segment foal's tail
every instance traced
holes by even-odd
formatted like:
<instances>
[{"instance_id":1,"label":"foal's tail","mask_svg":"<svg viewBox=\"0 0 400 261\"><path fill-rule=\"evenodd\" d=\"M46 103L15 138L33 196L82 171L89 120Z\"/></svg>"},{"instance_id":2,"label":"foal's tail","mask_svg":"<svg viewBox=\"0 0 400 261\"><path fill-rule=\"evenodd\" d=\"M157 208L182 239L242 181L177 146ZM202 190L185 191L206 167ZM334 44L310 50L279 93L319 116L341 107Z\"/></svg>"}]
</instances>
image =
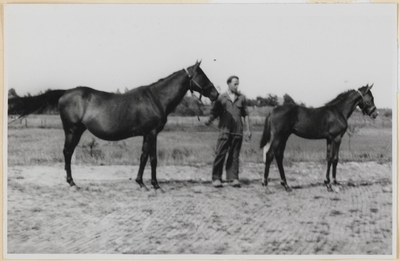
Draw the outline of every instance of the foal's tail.
<instances>
[{"instance_id":1,"label":"foal's tail","mask_svg":"<svg viewBox=\"0 0 400 261\"><path fill-rule=\"evenodd\" d=\"M271 137L271 128L269 118L270 120L271 113L271 111L266 117L264 126L264 130L261 139L260 144L260 148L262 148L270 141Z\"/></svg>"},{"instance_id":2,"label":"foal's tail","mask_svg":"<svg viewBox=\"0 0 400 261\"><path fill-rule=\"evenodd\" d=\"M44 93L36 96L26 97L15 97L8 99L8 114L20 114L19 118L23 117L35 112L43 111L44 109L57 107L58 101L61 96L63 96L66 90L51 90Z\"/></svg>"}]
</instances>

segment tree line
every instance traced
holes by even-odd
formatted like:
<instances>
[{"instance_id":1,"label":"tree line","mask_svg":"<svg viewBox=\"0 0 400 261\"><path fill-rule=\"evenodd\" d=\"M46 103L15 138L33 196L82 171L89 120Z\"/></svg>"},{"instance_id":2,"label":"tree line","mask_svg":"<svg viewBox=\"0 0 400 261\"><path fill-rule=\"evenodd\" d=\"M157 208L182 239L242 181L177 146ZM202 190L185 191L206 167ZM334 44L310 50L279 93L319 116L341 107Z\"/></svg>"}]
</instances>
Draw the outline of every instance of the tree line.
<instances>
[{"instance_id":1,"label":"tree line","mask_svg":"<svg viewBox=\"0 0 400 261\"><path fill-rule=\"evenodd\" d=\"M175 109L172 115L179 116L208 116L211 109L211 104L205 104L201 102L196 98L191 96L185 96L179 105ZM269 94L266 97L258 96L254 99L247 99L247 105L250 107L263 107L267 106L272 107L279 105L279 100L277 95ZM38 114L58 114L58 108L57 107L53 108L46 108L36 113ZM10 88L8 92L8 99L13 98L20 97L14 88ZM48 89L40 92L36 95L44 94L52 89ZM32 97L31 93L27 93L24 97ZM116 93L121 93L120 89L117 89ZM125 92L129 91L129 89L125 87Z\"/></svg>"}]
</instances>

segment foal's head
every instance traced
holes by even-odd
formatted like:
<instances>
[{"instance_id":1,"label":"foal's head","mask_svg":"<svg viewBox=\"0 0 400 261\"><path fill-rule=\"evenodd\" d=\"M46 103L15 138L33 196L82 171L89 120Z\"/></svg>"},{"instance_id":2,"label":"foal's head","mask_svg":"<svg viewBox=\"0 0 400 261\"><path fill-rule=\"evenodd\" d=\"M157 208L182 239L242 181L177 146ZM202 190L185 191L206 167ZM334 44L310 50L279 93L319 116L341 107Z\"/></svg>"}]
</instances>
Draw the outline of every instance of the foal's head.
<instances>
[{"instance_id":1,"label":"foal's head","mask_svg":"<svg viewBox=\"0 0 400 261\"><path fill-rule=\"evenodd\" d=\"M371 89L373 87L373 83L371 86L367 85L358 89L360 92L362 96L362 101L358 104L363 113L368 115L372 118L375 119L378 115L378 113L376 107L374 103L374 98L372 94Z\"/></svg>"},{"instance_id":2,"label":"foal's head","mask_svg":"<svg viewBox=\"0 0 400 261\"><path fill-rule=\"evenodd\" d=\"M191 82L191 89L210 99L211 101L215 101L218 97L219 94L213 83L211 82L203 71L200 67L201 61L200 62L196 62L196 64L188 68L188 69L190 76L189 75Z\"/></svg>"}]
</instances>

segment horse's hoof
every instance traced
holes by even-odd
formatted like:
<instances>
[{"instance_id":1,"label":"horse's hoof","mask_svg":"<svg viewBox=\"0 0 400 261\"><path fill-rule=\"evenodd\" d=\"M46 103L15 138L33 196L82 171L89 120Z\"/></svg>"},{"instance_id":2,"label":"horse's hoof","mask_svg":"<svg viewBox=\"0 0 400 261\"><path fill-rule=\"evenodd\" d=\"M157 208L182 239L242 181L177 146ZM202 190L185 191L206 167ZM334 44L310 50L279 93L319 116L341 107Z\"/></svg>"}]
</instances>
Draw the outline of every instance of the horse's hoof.
<instances>
[{"instance_id":1,"label":"horse's hoof","mask_svg":"<svg viewBox=\"0 0 400 261\"><path fill-rule=\"evenodd\" d=\"M161 193L165 193L165 191L166 190L162 189L159 185L158 188L154 188L156 192L157 191L160 191Z\"/></svg>"},{"instance_id":2,"label":"horse's hoof","mask_svg":"<svg viewBox=\"0 0 400 261\"><path fill-rule=\"evenodd\" d=\"M326 185L330 184L330 182L326 180L324 180L324 184Z\"/></svg>"},{"instance_id":3,"label":"horse's hoof","mask_svg":"<svg viewBox=\"0 0 400 261\"><path fill-rule=\"evenodd\" d=\"M286 192L291 192L292 190L293 189L289 187L285 187Z\"/></svg>"},{"instance_id":4,"label":"horse's hoof","mask_svg":"<svg viewBox=\"0 0 400 261\"><path fill-rule=\"evenodd\" d=\"M329 192L333 192L333 190L331 186L327 186L327 191Z\"/></svg>"},{"instance_id":5,"label":"horse's hoof","mask_svg":"<svg viewBox=\"0 0 400 261\"><path fill-rule=\"evenodd\" d=\"M148 189L144 184L141 184L139 188L140 191L149 191L149 187Z\"/></svg>"},{"instance_id":6,"label":"horse's hoof","mask_svg":"<svg viewBox=\"0 0 400 261\"><path fill-rule=\"evenodd\" d=\"M144 191L150 191L150 189L145 186L143 186L139 188L139 190Z\"/></svg>"},{"instance_id":7,"label":"horse's hoof","mask_svg":"<svg viewBox=\"0 0 400 261\"><path fill-rule=\"evenodd\" d=\"M158 183L159 182L153 182L151 183L152 185L155 190L161 189L161 188Z\"/></svg>"},{"instance_id":8,"label":"horse's hoof","mask_svg":"<svg viewBox=\"0 0 400 261\"><path fill-rule=\"evenodd\" d=\"M72 179L71 180L67 180L67 182L71 187L76 186L76 185Z\"/></svg>"},{"instance_id":9,"label":"horse's hoof","mask_svg":"<svg viewBox=\"0 0 400 261\"><path fill-rule=\"evenodd\" d=\"M74 185L70 187L71 191L79 191L80 189L81 188L75 185Z\"/></svg>"}]
</instances>

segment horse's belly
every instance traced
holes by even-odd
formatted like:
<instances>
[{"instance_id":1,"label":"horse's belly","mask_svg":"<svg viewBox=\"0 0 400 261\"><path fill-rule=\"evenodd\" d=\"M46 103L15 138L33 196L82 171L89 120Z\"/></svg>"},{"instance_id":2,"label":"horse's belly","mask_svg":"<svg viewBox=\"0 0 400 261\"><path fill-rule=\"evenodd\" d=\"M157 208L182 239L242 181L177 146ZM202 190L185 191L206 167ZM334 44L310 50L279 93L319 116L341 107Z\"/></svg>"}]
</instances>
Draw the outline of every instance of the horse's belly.
<instances>
[{"instance_id":1,"label":"horse's belly","mask_svg":"<svg viewBox=\"0 0 400 261\"><path fill-rule=\"evenodd\" d=\"M129 138L135 136L139 135L141 134L139 130L136 130L132 127L128 125L114 124L106 122L92 121L88 121L83 123L85 124L85 125L88 130L94 135L99 138L104 140L115 141Z\"/></svg>"},{"instance_id":2,"label":"horse's belly","mask_svg":"<svg viewBox=\"0 0 400 261\"><path fill-rule=\"evenodd\" d=\"M98 129L88 128L89 132L90 132L95 136L101 139L111 141L116 141L129 138L135 136L132 132L115 132L99 131Z\"/></svg>"},{"instance_id":3,"label":"horse's belly","mask_svg":"<svg viewBox=\"0 0 400 261\"><path fill-rule=\"evenodd\" d=\"M293 131L294 134L300 137L308 139L324 139L326 138L328 134L325 130L321 130L317 128L295 128Z\"/></svg>"}]
</instances>

